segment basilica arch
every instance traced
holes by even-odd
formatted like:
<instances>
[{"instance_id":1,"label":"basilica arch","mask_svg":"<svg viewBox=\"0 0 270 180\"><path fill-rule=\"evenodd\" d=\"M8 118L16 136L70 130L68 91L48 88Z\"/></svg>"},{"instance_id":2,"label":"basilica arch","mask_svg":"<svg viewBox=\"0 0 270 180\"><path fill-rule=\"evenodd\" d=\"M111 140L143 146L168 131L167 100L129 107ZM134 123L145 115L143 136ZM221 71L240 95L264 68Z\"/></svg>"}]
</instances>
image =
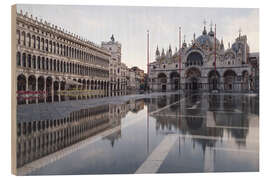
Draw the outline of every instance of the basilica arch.
<instances>
[{"instance_id":1,"label":"basilica arch","mask_svg":"<svg viewBox=\"0 0 270 180\"><path fill-rule=\"evenodd\" d=\"M213 70L209 72L208 75L208 82L210 92L212 90L218 90L220 85L220 75L218 71Z\"/></svg>"},{"instance_id":2,"label":"basilica arch","mask_svg":"<svg viewBox=\"0 0 270 180\"><path fill-rule=\"evenodd\" d=\"M186 66L188 67L189 66L194 66L194 65L198 66L202 66L203 64L203 57L201 53L197 51L194 51L190 52L187 56Z\"/></svg>"},{"instance_id":3,"label":"basilica arch","mask_svg":"<svg viewBox=\"0 0 270 180\"><path fill-rule=\"evenodd\" d=\"M241 84L242 88L241 86L242 91L248 91L249 89L249 75L247 71L245 69L242 73L242 86Z\"/></svg>"},{"instance_id":4,"label":"basilica arch","mask_svg":"<svg viewBox=\"0 0 270 180\"><path fill-rule=\"evenodd\" d=\"M190 90L197 90L201 88L200 77L201 79L201 73L199 69L194 67L192 67L188 69L185 74L186 79L185 88L185 89Z\"/></svg>"},{"instance_id":5,"label":"basilica arch","mask_svg":"<svg viewBox=\"0 0 270 180\"><path fill-rule=\"evenodd\" d=\"M158 75L158 79L159 89L162 91L166 91L167 89L167 75L164 73L159 73Z\"/></svg>"},{"instance_id":6,"label":"basilica arch","mask_svg":"<svg viewBox=\"0 0 270 180\"><path fill-rule=\"evenodd\" d=\"M171 90L178 90L179 88L179 77L180 79L179 73L178 73L175 71L174 71L170 73L170 78Z\"/></svg>"},{"instance_id":7,"label":"basilica arch","mask_svg":"<svg viewBox=\"0 0 270 180\"><path fill-rule=\"evenodd\" d=\"M230 91L234 90L234 86L236 81L237 74L232 70L228 70L226 71L225 71L223 75L224 81L224 90Z\"/></svg>"}]
</instances>

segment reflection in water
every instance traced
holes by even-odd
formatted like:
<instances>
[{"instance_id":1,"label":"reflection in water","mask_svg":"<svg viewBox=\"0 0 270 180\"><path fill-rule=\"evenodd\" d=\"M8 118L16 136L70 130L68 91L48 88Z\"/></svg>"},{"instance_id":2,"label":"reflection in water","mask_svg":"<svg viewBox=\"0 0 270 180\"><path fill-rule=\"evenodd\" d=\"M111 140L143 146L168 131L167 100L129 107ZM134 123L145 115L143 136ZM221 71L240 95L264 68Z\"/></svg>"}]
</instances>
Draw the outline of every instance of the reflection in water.
<instances>
[{"instance_id":1,"label":"reflection in water","mask_svg":"<svg viewBox=\"0 0 270 180\"><path fill-rule=\"evenodd\" d=\"M73 144L77 145L83 140L98 134L100 138L94 143L71 154L49 166L40 169L35 174L43 174L96 173L100 174L107 173L133 173L137 169L168 134L172 134L179 135L179 140L176 144L177 152L172 149L160 168L160 172L197 172L209 172L230 169L231 164L221 163L228 159L237 161L244 170L248 167L252 167L251 171L257 168L249 165L245 166L246 162L251 164L259 158L255 156L239 153L236 149L253 150L258 150L257 144L251 144L250 142L255 139L258 133L258 96L225 94L226 95L218 94L199 94L195 95L179 95L161 96L157 98L148 98L137 100L132 99L123 104L111 104L88 108L72 112L63 118L39 121L18 121L17 158L17 167L28 167L27 164L43 157L52 157L47 155L60 152L67 149ZM217 148L222 149L232 149L239 154L234 158L233 152L227 153L226 151L217 153ZM95 153L98 148L102 153L89 156L90 151ZM73 167L62 165L74 160ZM193 138L194 136L207 138ZM132 123L132 126L125 126ZM54 168L60 171L55 172ZM83 155L87 153L87 158ZM243 155L238 159L238 155ZM253 160L249 161L250 156ZM69 168L72 168L72 173Z\"/></svg>"},{"instance_id":2,"label":"reflection in water","mask_svg":"<svg viewBox=\"0 0 270 180\"><path fill-rule=\"evenodd\" d=\"M138 112L144 108L144 100L130 100L128 103L115 105L116 104L105 105L93 107L72 112L67 116L61 119L56 119L37 121L25 122L21 122L18 119L17 128L17 168L21 167L26 164L58 151L78 142L109 129L119 126L121 126L121 120L130 110L133 112ZM106 137L111 143L112 146L114 146L115 141L121 137L121 127L120 130L113 133Z\"/></svg>"},{"instance_id":3,"label":"reflection in water","mask_svg":"<svg viewBox=\"0 0 270 180\"><path fill-rule=\"evenodd\" d=\"M188 98L187 97L181 105L177 104L171 106L171 107L159 112L152 115L156 120L156 131L161 134L173 133L177 133L195 135L208 136L219 137L221 138L228 135L233 138L238 145L245 146L246 142L245 141L249 132L250 125L250 121L249 114L258 114L258 97L247 96L227 95L195 95ZM223 128L209 127L207 124L207 119L212 120L215 126L224 127L233 127L231 128ZM156 102L152 102L152 106L155 106L154 103ZM159 108L159 104L155 105ZM197 139L194 141L202 141ZM207 116L211 115L211 117ZM206 113L211 112L213 113Z\"/></svg>"}]
</instances>

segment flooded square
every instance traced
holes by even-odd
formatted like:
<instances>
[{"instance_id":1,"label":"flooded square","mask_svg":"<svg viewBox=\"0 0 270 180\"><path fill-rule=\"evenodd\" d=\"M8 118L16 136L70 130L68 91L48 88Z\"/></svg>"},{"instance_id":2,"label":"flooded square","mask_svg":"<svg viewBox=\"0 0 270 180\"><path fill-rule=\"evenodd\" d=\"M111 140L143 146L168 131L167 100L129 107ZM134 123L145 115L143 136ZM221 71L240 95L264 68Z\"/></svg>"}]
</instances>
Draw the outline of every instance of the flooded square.
<instances>
[{"instance_id":1,"label":"flooded square","mask_svg":"<svg viewBox=\"0 0 270 180\"><path fill-rule=\"evenodd\" d=\"M68 102L55 104L53 111L62 111L67 112L63 117L59 117L55 112L45 112L50 115L51 119L30 121L18 121L18 140L17 167L20 175L73 174L94 174L159 173L204 172L259 171L259 96L248 94L220 94L202 93L181 95L173 93L169 94L164 93L154 96L148 94L138 97L126 96L130 98L116 103L113 98L105 98L104 103L97 106L92 105L69 112L71 108ZM52 111L41 104L39 108ZM27 113L18 117L26 117ZM84 100L86 105L88 100Z\"/></svg>"}]
</instances>

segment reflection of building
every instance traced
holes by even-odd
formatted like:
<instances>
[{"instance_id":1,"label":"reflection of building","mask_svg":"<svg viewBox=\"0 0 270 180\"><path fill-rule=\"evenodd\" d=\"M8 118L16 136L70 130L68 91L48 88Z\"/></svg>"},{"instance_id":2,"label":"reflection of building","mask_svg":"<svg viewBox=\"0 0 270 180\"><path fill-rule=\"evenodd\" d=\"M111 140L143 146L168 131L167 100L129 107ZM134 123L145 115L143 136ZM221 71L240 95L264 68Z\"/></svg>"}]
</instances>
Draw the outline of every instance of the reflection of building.
<instances>
[{"instance_id":1,"label":"reflection of building","mask_svg":"<svg viewBox=\"0 0 270 180\"><path fill-rule=\"evenodd\" d=\"M150 89L157 91L166 91L177 90L180 88L188 91L191 90L201 90L206 91L210 90L231 91L243 91L256 90L257 86L254 85L254 77L251 66L250 67L249 57L253 55L249 53L249 46L247 43L247 36L239 34L234 43L226 49L225 48L222 40L220 41L214 38L214 33L211 26L211 30L207 33L205 26L201 36L195 39L195 34L192 42L189 46L184 40L180 51L176 50L174 54L170 46L166 53L163 48L161 53L157 47L156 52L156 61L150 64ZM181 52L181 77L179 77L179 52ZM215 45L216 47L216 72L215 69Z\"/></svg>"},{"instance_id":2,"label":"reflection of building","mask_svg":"<svg viewBox=\"0 0 270 180\"><path fill-rule=\"evenodd\" d=\"M70 113L67 115L60 118L50 119L42 120L44 119L29 121L31 120L18 120L17 125L17 166L18 168L28 163L68 147L81 141L97 134L103 133L107 130L114 129L106 135L103 139L109 139L113 147L116 140L121 138L121 121L129 111L133 111L133 106L140 110L144 100L137 100L135 101L131 101L121 104L102 105L85 109L81 109Z\"/></svg>"},{"instance_id":3,"label":"reflection of building","mask_svg":"<svg viewBox=\"0 0 270 180\"><path fill-rule=\"evenodd\" d=\"M171 106L159 112L155 113L151 115L156 119L156 131L163 134L164 133L181 131L183 134L187 134L205 136L218 137L222 137L229 133L235 140L239 145L245 145L245 140L247 137L249 130L249 119L247 118L247 114L250 110L254 108L256 98L247 96L241 97L237 96L223 95L211 95L204 99L200 96L193 96L193 98L186 98L182 103L180 108L179 105ZM159 101L151 101L150 106L151 109L161 108L171 103L167 101L167 102L160 104ZM238 129L236 128L227 129L221 128L216 128L213 126L209 126L209 120L213 122L216 126L225 127L243 127ZM233 112L237 106L242 113ZM200 101L196 108L187 108L192 106ZM203 108L208 107L208 111L202 110ZM246 102L248 105L243 105L242 102ZM175 101L179 98L175 96ZM225 114L223 113L224 111L229 113ZM237 141L240 139L241 141Z\"/></svg>"},{"instance_id":4,"label":"reflection of building","mask_svg":"<svg viewBox=\"0 0 270 180\"><path fill-rule=\"evenodd\" d=\"M91 136L106 130L110 128L114 122L113 120L109 118L109 105L104 105L72 112L67 116L61 119L42 120L36 121L25 121L17 123L17 167L20 167L32 161L40 158L69 146L82 140L91 137Z\"/></svg>"},{"instance_id":5,"label":"reflection of building","mask_svg":"<svg viewBox=\"0 0 270 180\"><path fill-rule=\"evenodd\" d=\"M145 106L144 100L133 100L135 101L130 101L130 107L129 108L131 112L137 113L142 110L144 109L144 104Z\"/></svg>"},{"instance_id":6,"label":"reflection of building","mask_svg":"<svg viewBox=\"0 0 270 180\"><path fill-rule=\"evenodd\" d=\"M34 19L33 17L26 14L24 16L21 12L16 14L16 31L17 35L16 48L16 64L17 66L16 71L17 83L18 103L30 103L45 102L60 101L60 91L70 90L91 91L91 93L80 98L101 97L109 95L109 73L108 69L109 65L110 53L106 50L98 46L93 43L83 39L74 34L69 32L45 21ZM69 96L64 97L69 98Z\"/></svg>"}]
</instances>

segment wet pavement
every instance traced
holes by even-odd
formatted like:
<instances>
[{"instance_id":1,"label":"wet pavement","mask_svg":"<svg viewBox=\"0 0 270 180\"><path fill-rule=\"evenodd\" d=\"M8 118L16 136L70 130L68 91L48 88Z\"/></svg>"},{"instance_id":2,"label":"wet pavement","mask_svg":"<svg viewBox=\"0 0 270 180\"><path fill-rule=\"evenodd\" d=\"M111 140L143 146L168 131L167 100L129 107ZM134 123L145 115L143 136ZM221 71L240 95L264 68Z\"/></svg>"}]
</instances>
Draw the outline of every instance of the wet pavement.
<instances>
[{"instance_id":1,"label":"wet pavement","mask_svg":"<svg viewBox=\"0 0 270 180\"><path fill-rule=\"evenodd\" d=\"M61 123L28 133L21 135L18 139L19 149L17 153L17 159L18 175L77 174L156 173L214 172L259 171L259 96L255 94L214 94L204 93L186 95L170 94L129 99L118 103L101 104L89 107L85 106L80 110L66 114L60 121ZM55 121L54 117L47 121Z\"/></svg>"}]
</instances>

